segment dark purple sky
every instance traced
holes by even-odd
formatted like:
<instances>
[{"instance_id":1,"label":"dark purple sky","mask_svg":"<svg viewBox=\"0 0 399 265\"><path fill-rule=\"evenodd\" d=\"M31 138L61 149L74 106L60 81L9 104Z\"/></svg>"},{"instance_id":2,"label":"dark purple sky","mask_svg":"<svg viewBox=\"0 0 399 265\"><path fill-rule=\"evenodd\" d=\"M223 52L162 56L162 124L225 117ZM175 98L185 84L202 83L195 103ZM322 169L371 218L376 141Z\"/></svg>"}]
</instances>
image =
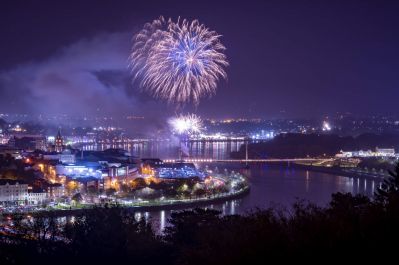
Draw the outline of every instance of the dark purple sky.
<instances>
[{"instance_id":1,"label":"dark purple sky","mask_svg":"<svg viewBox=\"0 0 399 265\"><path fill-rule=\"evenodd\" d=\"M244 1L236 4L231 1L71 1L13 1L1 1L0 15L0 112L10 112L92 114L96 113L117 114L124 113L150 115L161 113L172 113L176 110L139 93L131 86L126 71L127 58L130 47L130 39L144 24L162 15L166 17L196 19L222 35L230 64L227 81L221 82L216 96L202 101L196 111L206 117L257 117L270 118L278 116L293 117L319 116L336 112L352 112L356 114L399 114L397 106L399 91L399 6L393 1Z\"/></svg>"}]
</instances>

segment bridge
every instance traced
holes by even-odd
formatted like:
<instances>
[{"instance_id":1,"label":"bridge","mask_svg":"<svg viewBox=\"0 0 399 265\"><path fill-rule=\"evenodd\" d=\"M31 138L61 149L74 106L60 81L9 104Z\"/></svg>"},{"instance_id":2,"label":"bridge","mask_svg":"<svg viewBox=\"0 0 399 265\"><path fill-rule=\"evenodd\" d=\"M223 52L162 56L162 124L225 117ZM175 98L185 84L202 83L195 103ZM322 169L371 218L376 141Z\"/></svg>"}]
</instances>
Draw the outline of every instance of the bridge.
<instances>
[{"instance_id":1,"label":"bridge","mask_svg":"<svg viewBox=\"0 0 399 265\"><path fill-rule=\"evenodd\" d=\"M182 139L181 142L186 143L230 143L247 143L245 142L254 143L265 142L271 140L269 139L253 139L245 137L241 138L233 138L213 139Z\"/></svg>"},{"instance_id":2,"label":"bridge","mask_svg":"<svg viewBox=\"0 0 399 265\"><path fill-rule=\"evenodd\" d=\"M162 161L169 163L179 162L196 163L268 163L291 162L307 162L320 164L334 161L334 159L332 158L284 158L280 159L278 158L256 159L207 159L197 158L193 158L191 159L165 159Z\"/></svg>"}]
</instances>

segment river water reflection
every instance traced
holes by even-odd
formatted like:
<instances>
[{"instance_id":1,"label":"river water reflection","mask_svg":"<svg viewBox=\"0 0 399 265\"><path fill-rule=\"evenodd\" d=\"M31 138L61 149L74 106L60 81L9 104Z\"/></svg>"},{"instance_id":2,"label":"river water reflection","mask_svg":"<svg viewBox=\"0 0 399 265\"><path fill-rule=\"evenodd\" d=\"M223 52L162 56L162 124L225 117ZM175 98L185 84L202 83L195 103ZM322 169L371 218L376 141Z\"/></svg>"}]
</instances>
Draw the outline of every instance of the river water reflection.
<instances>
[{"instance_id":1,"label":"river water reflection","mask_svg":"<svg viewBox=\"0 0 399 265\"><path fill-rule=\"evenodd\" d=\"M292 204L298 200L305 200L321 206L325 205L330 201L332 193L339 192L350 192L354 194L363 194L371 197L380 183L378 179L374 180L362 178L354 178L317 172L308 171L284 164L276 166L267 164L251 165L250 169L243 169L243 164L225 164L223 165L211 164L207 166L211 169L217 167L221 170L226 169L238 171L247 176L252 190L243 198L227 201L223 203L211 204L205 207L207 207L219 210L224 214L242 214L256 208L263 208L277 205L289 208ZM178 154L178 144L174 142L147 142L145 143L139 143L123 145L104 145L88 146L84 148L87 150L102 150L108 148L122 148L130 151L133 156L141 157L177 158ZM243 142L193 142L188 145L191 158L204 158L221 159L230 158L230 152L239 150ZM171 213L171 209L151 212L135 212L136 218L150 218L157 230L163 230Z\"/></svg>"},{"instance_id":2,"label":"river water reflection","mask_svg":"<svg viewBox=\"0 0 399 265\"><path fill-rule=\"evenodd\" d=\"M104 150L110 148L121 148L126 150L136 157L155 157L163 159L173 159L178 157L179 153L179 141L146 141L142 142L121 144L99 144L87 145L82 148L85 150ZM195 141L186 143L190 156L194 158L202 158L223 159L230 158L231 152L238 151L240 147L245 142L241 141L214 142L216 141Z\"/></svg>"},{"instance_id":3,"label":"river water reflection","mask_svg":"<svg viewBox=\"0 0 399 265\"><path fill-rule=\"evenodd\" d=\"M243 174L247 175L251 188L250 193L239 199L230 200L223 203L211 204L205 207L219 210L224 214L244 214L249 211L257 208L276 207L274 206L289 208L294 203L299 200L303 200L311 202L321 206L327 205L331 198L331 193L340 192L358 194L363 194L371 197L380 183L380 180L374 180L362 178L353 178L317 172L313 172L286 166L270 166L264 165L252 166L247 170L242 170L240 165L236 165L235 170L240 170ZM146 215L151 217L152 221L156 229L163 230L171 213L171 210L151 212ZM146 213L135 213L141 216Z\"/></svg>"}]
</instances>

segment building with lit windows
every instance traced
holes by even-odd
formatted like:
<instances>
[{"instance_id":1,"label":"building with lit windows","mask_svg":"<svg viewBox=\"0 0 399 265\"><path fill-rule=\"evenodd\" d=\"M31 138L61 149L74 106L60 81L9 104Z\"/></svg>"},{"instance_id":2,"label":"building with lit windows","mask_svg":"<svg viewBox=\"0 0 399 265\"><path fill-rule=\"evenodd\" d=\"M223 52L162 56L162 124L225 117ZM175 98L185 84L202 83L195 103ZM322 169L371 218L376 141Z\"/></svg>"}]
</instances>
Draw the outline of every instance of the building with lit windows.
<instances>
[{"instance_id":1,"label":"building with lit windows","mask_svg":"<svg viewBox=\"0 0 399 265\"><path fill-rule=\"evenodd\" d=\"M65 195L65 189L63 185L59 183L56 183L52 184L48 184L47 187L47 197L52 200L59 198Z\"/></svg>"},{"instance_id":2,"label":"building with lit windows","mask_svg":"<svg viewBox=\"0 0 399 265\"><path fill-rule=\"evenodd\" d=\"M60 162L64 164L74 164L76 161L76 155L71 152L71 150L67 149L61 152L52 152L44 153L41 157L45 160L55 160Z\"/></svg>"},{"instance_id":3,"label":"building with lit windows","mask_svg":"<svg viewBox=\"0 0 399 265\"><path fill-rule=\"evenodd\" d=\"M19 205L26 204L28 201L28 184L27 184L22 181L7 179L0 179L0 205Z\"/></svg>"},{"instance_id":4,"label":"building with lit windows","mask_svg":"<svg viewBox=\"0 0 399 265\"><path fill-rule=\"evenodd\" d=\"M190 163L185 163L182 162L178 163L165 163L159 166L154 168L155 172L155 176L162 179L176 179L193 178L197 178L204 179L207 175L206 173L202 171L197 169L194 164Z\"/></svg>"},{"instance_id":5,"label":"building with lit windows","mask_svg":"<svg viewBox=\"0 0 399 265\"><path fill-rule=\"evenodd\" d=\"M16 148L11 147L4 145L0 145L0 155L6 156L9 155L15 159L22 159L21 150Z\"/></svg>"},{"instance_id":6,"label":"building with lit windows","mask_svg":"<svg viewBox=\"0 0 399 265\"><path fill-rule=\"evenodd\" d=\"M29 205L40 205L44 204L47 200L47 193L45 190L41 189L33 189L28 192L28 197L27 201Z\"/></svg>"},{"instance_id":7,"label":"building with lit windows","mask_svg":"<svg viewBox=\"0 0 399 265\"><path fill-rule=\"evenodd\" d=\"M102 173L101 166L99 163L85 163L83 164L60 164L56 165L55 169L57 175L61 175L73 178L93 177L99 179L102 177Z\"/></svg>"},{"instance_id":8,"label":"building with lit windows","mask_svg":"<svg viewBox=\"0 0 399 265\"><path fill-rule=\"evenodd\" d=\"M365 151L361 150L357 151L341 151L340 153L336 154L336 157L341 158L360 157L365 157L363 158L370 157L374 157L391 158L398 157L398 154L395 153L395 149L391 148L376 148L376 150L375 151L369 150Z\"/></svg>"}]
</instances>

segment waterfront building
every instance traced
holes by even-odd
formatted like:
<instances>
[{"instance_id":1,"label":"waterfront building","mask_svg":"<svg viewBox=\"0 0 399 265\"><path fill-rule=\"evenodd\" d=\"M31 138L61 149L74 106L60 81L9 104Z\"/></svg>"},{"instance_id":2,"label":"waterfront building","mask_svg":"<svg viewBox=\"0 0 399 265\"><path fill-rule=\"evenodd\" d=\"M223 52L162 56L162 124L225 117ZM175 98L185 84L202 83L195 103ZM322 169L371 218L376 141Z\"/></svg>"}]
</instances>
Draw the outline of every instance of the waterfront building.
<instances>
[{"instance_id":1,"label":"waterfront building","mask_svg":"<svg viewBox=\"0 0 399 265\"><path fill-rule=\"evenodd\" d=\"M206 175L205 173L197 169L194 164L190 163L186 163L180 162L182 163L165 163L155 168L154 169L155 173L155 177L157 177L163 179L172 179L193 178L199 178L203 179L207 176Z\"/></svg>"},{"instance_id":2,"label":"waterfront building","mask_svg":"<svg viewBox=\"0 0 399 265\"><path fill-rule=\"evenodd\" d=\"M47 196L50 200L54 200L58 198L63 197L65 194L65 189L63 185L59 183L55 183L51 184L48 184L47 187Z\"/></svg>"},{"instance_id":3,"label":"waterfront building","mask_svg":"<svg viewBox=\"0 0 399 265\"><path fill-rule=\"evenodd\" d=\"M55 199L60 197L64 195L64 190L61 184L49 184L46 188L32 187L26 183L20 180L4 179L0 179L0 205L6 206L21 205L39 205L43 204L48 201L49 198Z\"/></svg>"},{"instance_id":4,"label":"waterfront building","mask_svg":"<svg viewBox=\"0 0 399 265\"><path fill-rule=\"evenodd\" d=\"M366 158L369 157L376 157L393 158L398 156L399 155L395 153L395 149L391 148L376 148L376 150L375 151L369 150L365 151L361 150L357 151L342 151L336 155L337 158L341 158L360 157Z\"/></svg>"},{"instance_id":5,"label":"waterfront building","mask_svg":"<svg viewBox=\"0 0 399 265\"><path fill-rule=\"evenodd\" d=\"M44 189L40 189L36 188L34 189L30 189L28 192L28 198L27 203L30 205L40 205L44 204L47 200L47 193Z\"/></svg>"},{"instance_id":6,"label":"waterfront building","mask_svg":"<svg viewBox=\"0 0 399 265\"><path fill-rule=\"evenodd\" d=\"M395 157L395 149L393 148L376 148L376 152L379 156L388 157Z\"/></svg>"},{"instance_id":7,"label":"waterfront building","mask_svg":"<svg viewBox=\"0 0 399 265\"><path fill-rule=\"evenodd\" d=\"M28 184L24 183L23 181L7 179L0 179L0 205L19 205L26 204L28 201Z\"/></svg>"}]
</instances>

